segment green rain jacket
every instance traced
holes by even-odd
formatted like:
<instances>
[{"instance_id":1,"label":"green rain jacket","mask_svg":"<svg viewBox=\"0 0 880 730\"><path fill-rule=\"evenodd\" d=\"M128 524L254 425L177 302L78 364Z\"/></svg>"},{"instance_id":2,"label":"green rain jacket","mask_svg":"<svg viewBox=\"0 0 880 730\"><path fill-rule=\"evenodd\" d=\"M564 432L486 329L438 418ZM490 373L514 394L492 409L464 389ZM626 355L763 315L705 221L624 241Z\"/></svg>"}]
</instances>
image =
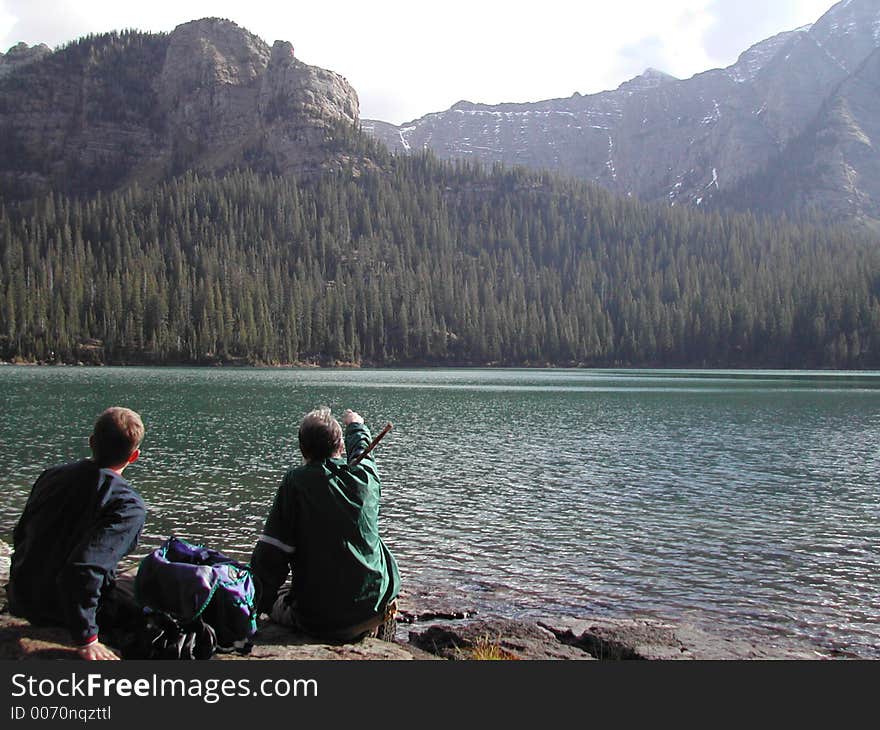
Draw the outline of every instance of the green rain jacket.
<instances>
[{"instance_id":1,"label":"green rain jacket","mask_svg":"<svg viewBox=\"0 0 880 730\"><path fill-rule=\"evenodd\" d=\"M384 611L386 605L399 594L400 578L397 563L380 538L378 526L381 485L375 461L369 454L356 466L350 467L347 462L367 448L372 436L365 425L353 422L345 430L346 459L332 458L290 469L284 477L252 557L251 565L262 586L260 610L269 614L281 586L292 571L292 594L298 619L303 628L314 633L331 632L363 622Z\"/></svg>"}]
</instances>

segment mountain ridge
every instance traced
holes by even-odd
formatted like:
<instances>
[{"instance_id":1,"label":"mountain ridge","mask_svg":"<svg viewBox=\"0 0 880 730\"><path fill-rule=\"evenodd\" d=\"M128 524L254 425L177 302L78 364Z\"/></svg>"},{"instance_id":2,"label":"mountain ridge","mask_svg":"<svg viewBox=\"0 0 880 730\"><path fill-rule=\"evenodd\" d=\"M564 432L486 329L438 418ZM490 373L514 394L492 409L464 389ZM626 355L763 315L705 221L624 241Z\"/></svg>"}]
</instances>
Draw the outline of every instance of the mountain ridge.
<instances>
[{"instance_id":1,"label":"mountain ridge","mask_svg":"<svg viewBox=\"0 0 880 730\"><path fill-rule=\"evenodd\" d=\"M777 34L746 49L730 67L705 71L682 81L651 69L609 91L519 104L455 106L400 125L365 119L361 128L383 142L396 154L428 148L443 159L464 159L550 170L596 183L617 193L674 204L704 205L716 199L717 204L731 206L740 198L724 196L741 181L762 173L815 120L838 87L880 46L880 0L846 0L838 3L813 24ZM820 208L828 201L829 219L877 222L873 204L845 206L823 198L818 189L805 197ZM880 181L859 181L859 198L880 202ZM769 212L793 211L794 207L786 202Z\"/></svg>"},{"instance_id":2,"label":"mountain ridge","mask_svg":"<svg viewBox=\"0 0 880 730\"><path fill-rule=\"evenodd\" d=\"M880 360L879 247L858 231L649 204L558 174L439 161L434 154L395 155L357 130L357 96L343 78L299 62L288 42L267 44L229 21L205 18L161 35L127 32L87 38L19 66L0 80L0 177L8 186L0 211L0 360L19 362L250 364L300 363L762 367L877 367ZM765 108L774 125L729 126L737 104L755 118L760 100L754 90L731 99L709 96L720 77L724 90L738 87L731 76L715 71L695 80L704 97L682 94L682 83L650 72L641 80L652 88L569 99L591 121L580 129L603 153L597 164L606 180L623 186L632 169L653 175L662 195L668 160L644 155L659 138L696 136L736 160L740 147L759 144L785 130L792 117L786 106ZM802 100L828 110L827 123L814 129L857 151L872 134L873 107L858 103L864 85L836 83L847 75L815 43L781 43L828 73L820 80L836 90L840 101ZM520 114L538 127L565 124L576 113L545 104L491 108L462 101L453 115L503 128L505 116ZM691 150L691 177L680 182L709 199L726 183L724 158L710 158L712 177L700 180L697 151ZM676 118L652 116L645 100L678 109ZM627 139L616 133L634 120L643 138ZM873 66L858 71L871 83Z\"/></svg>"},{"instance_id":3,"label":"mountain ridge","mask_svg":"<svg viewBox=\"0 0 880 730\"><path fill-rule=\"evenodd\" d=\"M19 44L0 56L0 189L9 199L24 199L52 190L85 195L135 182L149 185L185 171L216 172L246 165L260 171L310 176L349 165L375 165L354 132L358 125L397 154L429 149L442 159L464 159L486 164L520 165L592 182L620 195L677 205L729 208L796 215L806 210L823 212L827 221L858 221L880 229L880 155L874 123L864 115L875 106L876 90L867 78L854 83L867 59L880 48L880 0L842 0L813 24L780 33L747 48L732 65L679 80L652 67L608 91L533 102L490 105L466 100L403 125L360 119L357 93L341 75L299 61L289 41L266 42L227 19L205 18L182 24L167 34L143 34L133 31L89 37L56 50ZM847 135L847 113L827 116L842 88L848 89L842 108L858 108L857 135ZM774 191L764 198L749 194L745 186Z\"/></svg>"}]
</instances>

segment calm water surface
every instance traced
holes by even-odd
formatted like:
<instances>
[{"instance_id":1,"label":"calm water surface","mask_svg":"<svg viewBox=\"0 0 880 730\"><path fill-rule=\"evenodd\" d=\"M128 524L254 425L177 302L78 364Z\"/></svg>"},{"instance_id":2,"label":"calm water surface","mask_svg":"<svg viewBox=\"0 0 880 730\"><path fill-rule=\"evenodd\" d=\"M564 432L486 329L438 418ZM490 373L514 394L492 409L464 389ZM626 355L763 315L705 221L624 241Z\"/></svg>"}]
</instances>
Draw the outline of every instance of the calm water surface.
<instances>
[{"instance_id":1,"label":"calm water surface","mask_svg":"<svg viewBox=\"0 0 880 730\"><path fill-rule=\"evenodd\" d=\"M125 404L143 413L148 431L141 460L126 473L148 502L150 516L140 551L146 551L172 532L247 559L285 468L299 462L295 433L300 415L317 404L356 408L376 433L387 420L396 426L377 452L383 483L382 533L399 560L405 584L457 591L482 613L521 616L562 614L654 615L809 640L818 647L880 657L880 374L750 372L513 370L284 370L0 367L0 535L7 541L34 480L46 466L88 455L87 438L94 416L109 404Z\"/></svg>"}]
</instances>

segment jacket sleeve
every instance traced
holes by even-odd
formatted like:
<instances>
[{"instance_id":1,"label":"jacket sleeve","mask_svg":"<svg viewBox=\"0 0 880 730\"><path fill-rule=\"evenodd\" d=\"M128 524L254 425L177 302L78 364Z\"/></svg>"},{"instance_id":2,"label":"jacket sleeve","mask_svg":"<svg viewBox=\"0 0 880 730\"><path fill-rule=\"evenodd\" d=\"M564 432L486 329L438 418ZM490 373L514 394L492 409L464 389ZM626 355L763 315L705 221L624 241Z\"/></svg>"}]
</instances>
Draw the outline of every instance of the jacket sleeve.
<instances>
[{"instance_id":1,"label":"jacket sleeve","mask_svg":"<svg viewBox=\"0 0 880 730\"><path fill-rule=\"evenodd\" d=\"M270 613L277 597L278 591L287 579L290 571L290 565L295 549L295 538L293 532L293 507L288 486L288 478L286 476L277 493L264 527L263 534L259 537L251 557L250 566L260 585L260 601L258 609L261 613Z\"/></svg>"},{"instance_id":2,"label":"jacket sleeve","mask_svg":"<svg viewBox=\"0 0 880 730\"><path fill-rule=\"evenodd\" d=\"M357 423L351 423L346 428L344 439L347 459L349 463L368 447L372 439L370 431L365 424ZM381 489L378 469L372 451L356 466L351 468L351 473L365 482L374 485L377 489ZM366 473L358 474L361 469Z\"/></svg>"},{"instance_id":3,"label":"jacket sleeve","mask_svg":"<svg viewBox=\"0 0 880 730\"><path fill-rule=\"evenodd\" d=\"M102 591L115 574L116 568L121 559L135 548L145 522L146 512L142 501L132 490L112 493L98 512L91 530L73 550L57 579L61 594L66 600L63 610L74 641L80 644L88 643L98 635L96 615Z\"/></svg>"},{"instance_id":4,"label":"jacket sleeve","mask_svg":"<svg viewBox=\"0 0 880 730\"><path fill-rule=\"evenodd\" d=\"M346 451L347 460L350 462L364 451L369 446L371 439L371 434L368 428L365 424L353 422L346 427L344 438ZM373 451L363 459L373 461Z\"/></svg>"}]
</instances>

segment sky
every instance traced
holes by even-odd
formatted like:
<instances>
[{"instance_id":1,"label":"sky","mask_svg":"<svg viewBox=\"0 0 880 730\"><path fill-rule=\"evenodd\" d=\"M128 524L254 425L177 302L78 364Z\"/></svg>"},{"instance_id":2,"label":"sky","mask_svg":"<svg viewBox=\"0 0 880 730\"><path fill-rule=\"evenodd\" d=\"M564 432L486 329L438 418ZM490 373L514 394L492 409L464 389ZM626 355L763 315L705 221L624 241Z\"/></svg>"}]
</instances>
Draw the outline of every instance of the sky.
<instances>
[{"instance_id":1,"label":"sky","mask_svg":"<svg viewBox=\"0 0 880 730\"><path fill-rule=\"evenodd\" d=\"M415 0L323 0L316 2L285 2L257 0L155 0L133 3L116 0L0 0L0 51L19 43L45 43L53 48L87 34L132 28L152 32L170 32L178 24L204 17L226 17L272 44L276 40L290 40L301 61L333 70L347 78L359 94L361 118L401 123L447 108L459 100L490 104L533 101L610 90L651 66L683 79L708 69L728 66L748 47L775 34L814 22L835 3L831 0L481 0L448 0L426 3Z\"/></svg>"}]
</instances>

